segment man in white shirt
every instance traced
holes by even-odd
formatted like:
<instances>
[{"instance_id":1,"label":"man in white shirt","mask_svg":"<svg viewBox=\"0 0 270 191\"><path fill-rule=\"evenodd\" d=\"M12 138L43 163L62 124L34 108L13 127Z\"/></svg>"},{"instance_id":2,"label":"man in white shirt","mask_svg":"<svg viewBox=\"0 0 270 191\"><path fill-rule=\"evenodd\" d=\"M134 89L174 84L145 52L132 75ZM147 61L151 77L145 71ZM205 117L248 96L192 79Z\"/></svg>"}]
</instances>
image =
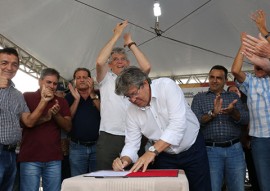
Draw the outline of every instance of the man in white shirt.
<instances>
[{"instance_id":1,"label":"man in white shirt","mask_svg":"<svg viewBox=\"0 0 270 191\"><path fill-rule=\"evenodd\" d=\"M182 90L178 87L176 83L170 79L166 78L162 78L151 81L149 76L136 67L128 67L117 77L115 90L116 94L123 95L128 98L131 103L128 108L126 122L127 123L126 132L125 145L120 156L115 159L112 165L114 170L122 170L130 164L135 162L130 171L137 171L141 168L144 172L150 163L154 162L154 167L161 169L184 169L189 181L189 186L191 191L207 191L211 190L210 176L208 160L203 137L199 130L199 122L184 98ZM139 159L137 152L140 147L140 141L142 135L146 136L153 144Z\"/></svg>"},{"instance_id":2,"label":"man in white shirt","mask_svg":"<svg viewBox=\"0 0 270 191\"><path fill-rule=\"evenodd\" d=\"M97 76L96 78L99 85L101 97L101 106L100 111L101 117L99 138L97 144L97 170L112 169L111 163L119 154L124 146L125 132L125 124L126 110L129 103L128 100L115 94L115 80L120 73L125 67L129 66L130 62L127 57L127 54L124 48L114 47L116 43L121 36L128 23L127 20L121 23L118 23L114 29L112 37L100 52L96 61L96 72ZM140 67L144 72L149 73L151 67L148 60L140 50L132 39L130 34L128 33L124 35L124 46L127 46L134 55Z\"/></svg>"}]
</instances>

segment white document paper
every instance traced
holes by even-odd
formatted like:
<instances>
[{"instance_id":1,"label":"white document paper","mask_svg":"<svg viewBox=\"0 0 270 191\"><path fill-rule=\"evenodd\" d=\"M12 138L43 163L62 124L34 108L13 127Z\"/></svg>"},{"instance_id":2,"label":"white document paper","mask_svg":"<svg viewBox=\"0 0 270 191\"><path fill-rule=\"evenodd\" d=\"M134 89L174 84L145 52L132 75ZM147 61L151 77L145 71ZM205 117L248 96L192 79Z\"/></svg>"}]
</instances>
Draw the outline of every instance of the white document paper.
<instances>
[{"instance_id":1,"label":"white document paper","mask_svg":"<svg viewBox=\"0 0 270 191\"><path fill-rule=\"evenodd\" d=\"M131 172L127 171L121 171L105 170L99 170L101 171L97 171L89 173L84 175L86 177L124 177Z\"/></svg>"}]
</instances>

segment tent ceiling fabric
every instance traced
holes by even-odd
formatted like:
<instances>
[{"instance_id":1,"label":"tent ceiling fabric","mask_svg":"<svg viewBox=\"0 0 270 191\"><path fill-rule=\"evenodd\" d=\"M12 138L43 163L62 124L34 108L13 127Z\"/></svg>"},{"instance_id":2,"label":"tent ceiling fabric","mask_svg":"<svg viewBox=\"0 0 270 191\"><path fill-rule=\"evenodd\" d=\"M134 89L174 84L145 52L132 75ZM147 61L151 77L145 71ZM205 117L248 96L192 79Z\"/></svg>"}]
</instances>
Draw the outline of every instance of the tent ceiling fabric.
<instances>
[{"instance_id":1,"label":"tent ceiling fabric","mask_svg":"<svg viewBox=\"0 0 270 191\"><path fill-rule=\"evenodd\" d=\"M224 65L229 70L240 44L240 33L244 31L257 36L258 32L254 22L249 18L251 13L263 8L267 15L267 22L270 23L270 0L264 0L159 0L163 15L159 17L160 29L165 32L158 38L153 29L155 20L152 12L154 0L48 0L0 0L0 33L12 41L49 67L53 67L60 71L61 75L67 79L71 79L74 69L78 67L86 67L91 69L95 76L95 61L99 52L112 35L112 31L116 24L127 18L130 23L125 32L131 32L133 39L140 47L152 63L151 77L164 76L172 76L207 73L212 66L217 64ZM131 63L136 64L134 56L128 52ZM246 63L243 69L248 70L252 69L252 65ZM123 46L122 38L116 46Z\"/></svg>"}]
</instances>

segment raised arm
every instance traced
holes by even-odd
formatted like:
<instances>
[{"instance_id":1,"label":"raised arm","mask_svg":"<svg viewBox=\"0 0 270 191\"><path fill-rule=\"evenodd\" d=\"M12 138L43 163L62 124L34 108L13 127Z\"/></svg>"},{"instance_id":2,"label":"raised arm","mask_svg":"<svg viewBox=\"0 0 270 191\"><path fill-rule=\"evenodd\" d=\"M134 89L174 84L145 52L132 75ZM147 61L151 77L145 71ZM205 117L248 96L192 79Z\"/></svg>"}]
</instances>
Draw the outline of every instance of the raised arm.
<instances>
[{"instance_id":1,"label":"raised arm","mask_svg":"<svg viewBox=\"0 0 270 191\"><path fill-rule=\"evenodd\" d=\"M149 61L145 56L134 42L131 37L131 35L130 33L126 33L124 36L124 46L128 46L132 52L134 54L137 61L141 70L148 74L150 73L151 65Z\"/></svg>"},{"instance_id":2,"label":"raised arm","mask_svg":"<svg viewBox=\"0 0 270 191\"><path fill-rule=\"evenodd\" d=\"M117 41L120 37L123 31L128 24L128 22L127 20L121 23L118 23L114 29L112 38L108 41L108 43L104 46L100 52L96 61L96 78L98 82L102 81L104 78L109 68L107 62L112 50L114 47Z\"/></svg>"},{"instance_id":3,"label":"raised arm","mask_svg":"<svg viewBox=\"0 0 270 191\"><path fill-rule=\"evenodd\" d=\"M242 68L244 57L243 53L244 49L243 41L242 40L246 35L247 34L243 33L241 35L241 45L234 60L233 64L231 68L231 71L234 76L237 80L237 81L241 83L245 81L246 75L242 70Z\"/></svg>"},{"instance_id":4,"label":"raised arm","mask_svg":"<svg viewBox=\"0 0 270 191\"><path fill-rule=\"evenodd\" d=\"M251 15L251 19L255 22L258 29L262 35L267 37L268 42L270 42L270 36L268 36L268 32L269 33L267 29L266 22L266 16L264 11L262 10L257 10L256 12Z\"/></svg>"},{"instance_id":5,"label":"raised arm","mask_svg":"<svg viewBox=\"0 0 270 191\"><path fill-rule=\"evenodd\" d=\"M243 39L243 43L245 47L245 50L258 56L266 58L270 58L270 43L259 33L258 39L250 35L246 35Z\"/></svg>"}]
</instances>

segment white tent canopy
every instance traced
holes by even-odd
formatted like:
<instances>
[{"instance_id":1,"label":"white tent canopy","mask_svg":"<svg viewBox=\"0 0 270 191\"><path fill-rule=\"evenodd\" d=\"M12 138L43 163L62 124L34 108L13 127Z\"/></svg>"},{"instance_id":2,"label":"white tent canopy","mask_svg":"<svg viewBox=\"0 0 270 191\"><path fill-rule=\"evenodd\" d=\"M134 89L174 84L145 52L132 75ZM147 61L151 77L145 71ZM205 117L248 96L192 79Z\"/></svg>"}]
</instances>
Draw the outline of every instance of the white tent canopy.
<instances>
[{"instance_id":1,"label":"white tent canopy","mask_svg":"<svg viewBox=\"0 0 270 191\"><path fill-rule=\"evenodd\" d=\"M78 67L86 67L91 69L95 76L95 61L99 52L112 35L112 31L116 24L126 19L130 22L125 32L131 32L133 39L153 64L150 77L187 75L207 73L212 66L217 64L223 65L229 70L240 44L240 33L244 31L252 35L259 35L255 24L250 18L251 13L259 9L265 9L267 16L267 22L270 23L270 0L165 0L159 0L163 14L159 17L160 29L165 32L159 38L153 29L155 21L153 14L153 6L154 0L32 0L0 0L0 33L12 41L49 67L57 69L65 79L71 79L74 69ZM252 70L252 65L245 63L244 70ZM135 58L129 53L132 64L136 63ZM123 46L122 38L116 46Z\"/></svg>"}]
</instances>

